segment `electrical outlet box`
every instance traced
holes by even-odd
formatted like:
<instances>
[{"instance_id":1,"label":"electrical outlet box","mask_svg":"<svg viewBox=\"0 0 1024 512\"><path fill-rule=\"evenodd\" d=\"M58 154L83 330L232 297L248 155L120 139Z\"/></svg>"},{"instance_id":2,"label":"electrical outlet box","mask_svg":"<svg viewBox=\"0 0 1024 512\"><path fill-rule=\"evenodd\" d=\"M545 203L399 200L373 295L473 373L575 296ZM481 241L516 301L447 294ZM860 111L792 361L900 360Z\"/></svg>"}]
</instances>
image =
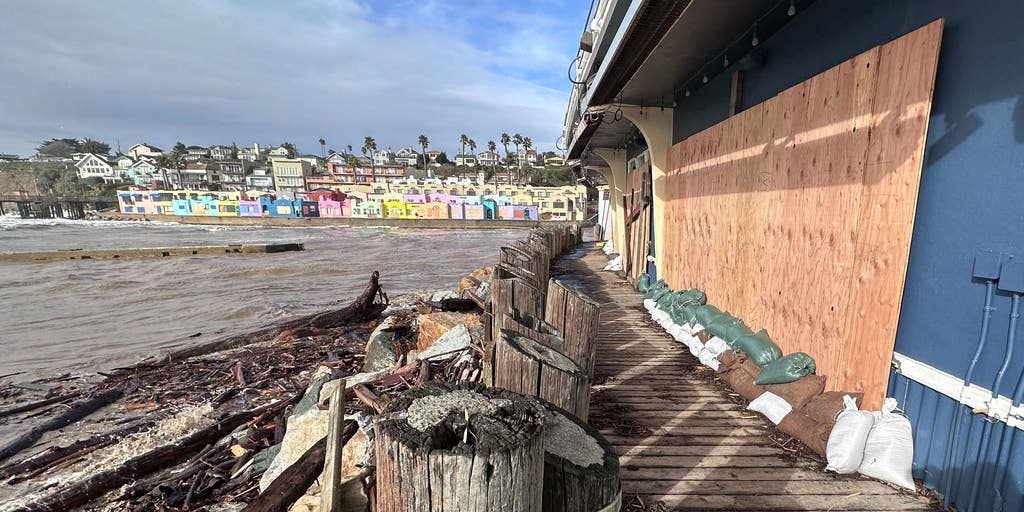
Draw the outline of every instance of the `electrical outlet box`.
<instances>
[{"instance_id":1,"label":"electrical outlet box","mask_svg":"<svg viewBox=\"0 0 1024 512\"><path fill-rule=\"evenodd\" d=\"M999 280L997 285L1000 290L1018 293L1024 293L1024 262L1011 260L1003 263L1001 269Z\"/></svg>"},{"instance_id":2,"label":"electrical outlet box","mask_svg":"<svg viewBox=\"0 0 1024 512\"><path fill-rule=\"evenodd\" d=\"M999 279L1000 275L1000 254L993 251L983 250L977 253L975 257L974 264L973 277L981 279L987 279L992 280Z\"/></svg>"}]
</instances>

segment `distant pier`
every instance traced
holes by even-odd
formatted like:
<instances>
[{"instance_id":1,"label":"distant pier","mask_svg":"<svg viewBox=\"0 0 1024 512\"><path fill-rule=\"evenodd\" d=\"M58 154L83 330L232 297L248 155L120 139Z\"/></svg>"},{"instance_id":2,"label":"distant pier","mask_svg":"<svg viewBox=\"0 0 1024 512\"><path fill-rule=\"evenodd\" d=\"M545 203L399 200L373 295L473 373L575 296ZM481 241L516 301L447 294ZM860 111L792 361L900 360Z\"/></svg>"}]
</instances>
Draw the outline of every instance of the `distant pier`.
<instances>
[{"instance_id":1,"label":"distant pier","mask_svg":"<svg viewBox=\"0 0 1024 512\"><path fill-rule=\"evenodd\" d=\"M63 218L75 220L85 218L85 210L99 210L116 206L116 198L93 196L60 196L38 195L20 195L6 196L0 195L0 215L4 215L9 211L18 213L22 219L37 218Z\"/></svg>"},{"instance_id":2,"label":"distant pier","mask_svg":"<svg viewBox=\"0 0 1024 512\"><path fill-rule=\"evenodd\" d=\"M86 260L146 259L181 256L206 256L230 254L265 254L305 250L302 243L280 243L278 244L234 244L215 246L169 247L149 248L103 249L85 249L8 253L0 253L0 263L24 263Z\"/></svg>"}]
</instances>

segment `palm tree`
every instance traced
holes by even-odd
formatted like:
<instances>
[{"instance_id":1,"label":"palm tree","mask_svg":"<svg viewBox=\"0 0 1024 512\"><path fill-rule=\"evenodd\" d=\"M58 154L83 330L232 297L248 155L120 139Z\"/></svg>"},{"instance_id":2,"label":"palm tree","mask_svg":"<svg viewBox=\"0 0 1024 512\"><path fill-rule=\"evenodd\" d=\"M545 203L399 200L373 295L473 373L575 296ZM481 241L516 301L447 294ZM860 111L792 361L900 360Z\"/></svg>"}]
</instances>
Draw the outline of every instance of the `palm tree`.
<instances>
[{"instance_id":1,"label":"palm tree","mask_svg":"<svg viewBox=\"0 0 1024 512\"><path fill-rule=\"evenodd\" d=\"M326 142L324 138L320 138L319 141L320 146L321 144L322 152L322 157L326 158Z\"/></svg>"},{"instance_id":2,"label":"palm tree","mask_svg":"<svg viewBox=\"0 0 1024 512\"><path fill-rule=\"evenodd\" d=\"M505 158L505 162L508 179L509 184L511 185L511 168L509 165L509 155L508 146L511 142L511 137L507 133L503 132L500 137L500 143L504 146Z\"/></svg>"},{"instance_id":3,"label":"palm tree","mask_svg":"<svg viewBox=\"0 0 1024 512\"><path fill-rule=\"evenodd\" d=\"M423 161L424 169L428 168L429 161L426 153L429 146L429 140L427 136L423 134L418 136L418 142L422 149Z\"/></svg>"},{"instance_id":4,"label":"palm tree","mask_svg":"<svg viewBox=\"0 0 1024 512\"><path fill-rule=\"evenodd\" d=\"M347 152L349 155L353 154L353 146L350 144L348 144L347 147Z\"/></svg>"},{"instance_id":5,"label":"palm tree","mask_svg":"<svg viewBox=\"0 0 1024 512\"><path fill-rule=\"evenodd\" d=\"M492 176L495 171L495 160L493 159L493 155L496 154L496 144L493 140L489 140L487 144L487 148L489 153L489 158L492 158Z\"/></svg>"},{"instance_id":6,"label":"palm tree","mask_svg":"<svg viewBox=\"0 0 1024 512\"><path fill-rule=\"evenodd\" d=\"M463 156L463 164L465 164L465 148L469 141L468 135L464 134L460 134L460 140L461 150L459 154Z\"/></svg>"},{"instance_id":7,"label":"palm tree","mask_svg":"<svg viewBox=\"0 0 1024 512\"><path fill-rule=\"evenodd\" d=\"M156 164L160 170L162 177L164 187L170 188L171 186L168 180L167 172L167 168L172 165L172 161L171 157L167 154L161 154L156 157Z\"/></svg>"},{"instance_id":8,"label":"palm tree","mask_svg":"<svg viewBox=\"0 0 1024 512\"><path fill-rule=\"evenodd\" d=\"M374 159L374 155L377 150L377 144L374 138L370 136L366 136L364 139L364 144L361 149L364 156L368 156L370 160L371 176L375 175Z\"/></svg>"},{"instance_id":9,"label":"palm tree","mask_svg":"<svg viewBox=\"0 0 1024 512\"><path fill-rule=\"evenodd\" d=\"M512 141L516 149L516 162L518 170L517 171L517 181L521 181L521 175L522 163L519 157L519 147L523 144L524 140L521 134L515 133L512 138Z\"/></svg>"}]
</instances>

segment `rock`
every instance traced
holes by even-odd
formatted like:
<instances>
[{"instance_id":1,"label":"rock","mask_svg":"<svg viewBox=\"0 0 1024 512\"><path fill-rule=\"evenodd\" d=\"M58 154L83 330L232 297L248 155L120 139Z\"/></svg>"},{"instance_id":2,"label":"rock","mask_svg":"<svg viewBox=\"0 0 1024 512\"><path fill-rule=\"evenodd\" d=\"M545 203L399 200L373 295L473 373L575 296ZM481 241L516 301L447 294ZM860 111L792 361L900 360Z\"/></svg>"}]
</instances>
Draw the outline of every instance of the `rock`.
<instances>
[{"instance_id":1,"label":"rock","mask_svg":"<svg viewBox=\"0 0 1024 512\"><path fill-rule=\"evenodd\" d=\"M429 302L437 303L445 299L454 298L458 298L458 294L450 290L438 290L433 293L430 298Z\"/></svg>"},{"instance_id":2,"label":"rock","mask_svg":"<svg viewBox=\"0 0 1024 512\"><path fill-rule=\"evenodd\" d=\"M382 370L396 366L401 356L409 349L406 345L412 345L405 339L412 329L412 317L405 315L395 315L387 318L372 332L366 346L366 350L363 368L364 372L372 372Z\"/></svg>"},{"instance_id":3,"label":"rock","mask_svg":"<svg viewBox=\"0 0 1024 512\"><path fill-rule=\"evenodd\" d=\"M277 444L259 452L253 458L253 462L251 466L251 471L256 474L265 473L276 458L279 453L281 448L281 444Z\"/></svg>"},{"instance_id":4,"label":"rock","mask_svg":"<svg viewBox=\"0 0 1024 512\"><path fill-rule=\"evenodd\" d=\"M345 378L346 387L350 388L357 384L366 382L375 378L385 371L380 369L380 371L359 373ZM333 393L335 389L342 379L336 379L324 383L321 389L319 397L319 403L325 402Z\"/></svg>"},{"instance_id":5,"label":"rock","mask_svg":"<svg viewBox=\"0 0 1024 512\"><path fill-rule=\"evenodd\" d=\"M404 305L397 305L391 304L381 313L381 317L386 319L387 318L396 315L407 315L416 313L417 311L416 307L412 306Z\"/></svg>"},{"instance_id":6,"label":"rock","mask_svg":"<svg viewBox=\"0 0 1024 512\"><path fill-rule=\"evenodd\" d=\"M479 316L472 313L442 312L438 312L420 316L418 320L419 326L419 331L417 339L417 348L422 352L431 346L443 335L459 325L464 325L468 327L481 324Z\"/></svg>"},{"instance_id":7,"label":"rock","mask_svg":"<svg viewBox=\"0 0 1024 512\"><path fill-rule=\"evenodd\" d=\"M456 355L454 351L467 348L471 345L472 337L469 328L463 324L459 324L441 336L429 347L418 354L417 358L423 360L428 360L435 357L442 358L446 358ZM482 332L482 325L479 327Z\"/></svg>"},{"instance_id":8,"label":"rock","mask_svg":"<svg viewBox=\"0 0 1024 512\"><path fill-rule=\"evenodd\" d=\"M471 290L479 286L482 283L478 280L470 276L465 276L461 278L461 279L456 288L456 292L460 294L467 290Z\"/></svg>"},{"instance_id":9,"label":"rock","mask_svg":"<svg viewBox=\"0 0 1024 512\"><path fill-rule=\"evenodd\" d=\"M332 378L332 370L324 366L319 366L310 378L310 383L301 399L294 407L292 411L292 415L298 415L303 413L314 407L318 403L322 386Z\"/></svg>"},{"instance_id":10,"label":"rock","mask_svg":"<svg viewBox=\"0 0 1024 512\"><path fill-rule=\"evenodd\" d=\"M491 276L493 272L493 267L483 267L478 269L471 272L470 276L480 281L489 281Z\"/></svg>"},{"instance_id":11,"label":"rock","mask_svg":"<svg viewBox=\"0 0 1024 512\"><path fill-rule=\"evenodd\" d=\"M278 453L260 479L260 492L264 491L271 482L290 467L313 445L327 435L328 411L314 408L302 414L290 416L287 420L286 432ZM343 448L342 463L342 477L356 475L362 471L367 462L367 454L371 444L363 429L359 429Z\"/></svg>"},{"instance_id":12,"label":"rock","mask_svg":"<svg viewBox=\"0 0 1024 512\"><path fill-rule=\"evenodd\" d=\"M365 512L369 505L368 499L363 490L362 480L363 474L359 474L342 479L342 510L346 512ZM321 511L320 502L321 489L319 483L314 483L309 489L305 495L300 498L289 508L289 512L317 512Z\"/></svg>"},{"instance_id":13,"label":"rock","mask_svg":"<svg viewBox=\"0 0 1024 512\"><path fill-rule=\"evenodd\" d=\"M286 432L279 452L261 478L259 485L261 493L282 473L299 459L301 455L322 438L326 436L328 417L328 411L312 408L301 414L293 415L286 419Z\"/></svg>"}]
</instances>

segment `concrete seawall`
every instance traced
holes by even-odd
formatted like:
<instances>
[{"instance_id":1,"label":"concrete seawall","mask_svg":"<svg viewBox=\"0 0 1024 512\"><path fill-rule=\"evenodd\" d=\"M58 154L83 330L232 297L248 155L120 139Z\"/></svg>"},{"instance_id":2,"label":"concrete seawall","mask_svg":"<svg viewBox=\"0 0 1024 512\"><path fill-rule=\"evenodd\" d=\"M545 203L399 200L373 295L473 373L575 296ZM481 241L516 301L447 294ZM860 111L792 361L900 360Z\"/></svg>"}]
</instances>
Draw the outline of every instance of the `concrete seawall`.
<instances>
[{"instance_id":1,"label":"concrete seawall","mask_svg":"<svg viewBox=\"0 0 1024 512\"><path fill-rule=\"evenodd\" d=\"M437 219L396 219L374 218L340 218L318 217L298 218L276 217L224 217L129 214L113 212L102 212L103 218L117 220L140 220L147 219L151 221L172 222L184 224L295 227L324 226L383 227L422 228L435 229L527 229L540 225L561 225L569 221L542 221Z\"/></svg>"}]
</instances>

